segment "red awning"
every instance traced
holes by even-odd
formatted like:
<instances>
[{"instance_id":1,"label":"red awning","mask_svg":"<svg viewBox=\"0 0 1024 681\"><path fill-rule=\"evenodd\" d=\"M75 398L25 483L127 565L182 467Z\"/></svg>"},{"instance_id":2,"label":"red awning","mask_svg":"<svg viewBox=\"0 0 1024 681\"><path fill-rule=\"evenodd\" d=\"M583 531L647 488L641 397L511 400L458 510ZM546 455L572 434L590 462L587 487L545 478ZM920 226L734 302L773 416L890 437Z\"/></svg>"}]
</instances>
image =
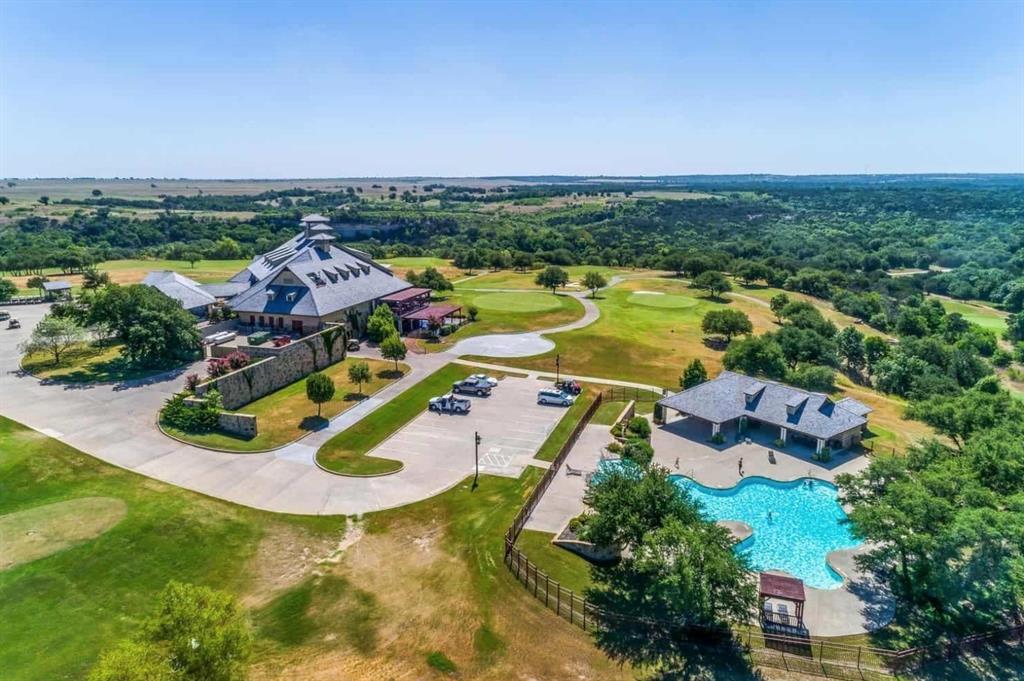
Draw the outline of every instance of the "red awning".
<instances>
[{"instance_id":1,"label":"red awning","mask_svg":"<svg viewBox=\"0 0 1024 681\"><path fill-rule=\"evenodd\" d=\"M455 312L461 310L461 306L447 304L449 305L431 305L400 316L401 318L411 320L430 320L431 318L442 319L451 315Z\"/></svg>"},{"instance_id":2,"label":"red awning","mask_svg":"<svg viewBox=\"0 0 1024 681\"><path fill-rule=\"evenodd\" d=\"M383 302L401 302L426 294L430 294L431 290L428 288L412 287L388 295L379 299Z\"/></svg>"},{"instance_id":3,"label":"red awning","mask_svg":"<svg viewBox=\"0 0 1024 681\"><path fill-rule=\"evenodd\" d=\"M787 576L768 573L760 573L760 595L764 597L773 597L796 602L805 602L804 584L801 580Z\"/></svg>"}]
</instances>

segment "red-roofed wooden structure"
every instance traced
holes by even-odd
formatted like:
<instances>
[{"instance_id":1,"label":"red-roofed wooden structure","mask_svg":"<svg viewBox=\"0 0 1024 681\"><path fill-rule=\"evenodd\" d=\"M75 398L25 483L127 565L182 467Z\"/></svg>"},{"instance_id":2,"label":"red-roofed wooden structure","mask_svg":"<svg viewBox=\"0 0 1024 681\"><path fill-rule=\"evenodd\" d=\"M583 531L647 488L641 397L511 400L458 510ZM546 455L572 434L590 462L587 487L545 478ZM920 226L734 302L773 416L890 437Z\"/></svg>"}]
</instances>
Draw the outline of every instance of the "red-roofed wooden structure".
<instances>
[{"instance_id":1,"label":"red-roofed wooden structure","mask_svg":"<svg viewBox=\"0 0 1024 681\"><path fill-rule=\"evenodd\" d=\"M798 629L804 629L803 619L805 599L805 592L802 580L784 575L769 573L759 573L759 601L762 623ZM788 609L772 608L769 599L776 601L787 601L793 605L794 612L789 614Z\"/></svg>"}]
</instances>

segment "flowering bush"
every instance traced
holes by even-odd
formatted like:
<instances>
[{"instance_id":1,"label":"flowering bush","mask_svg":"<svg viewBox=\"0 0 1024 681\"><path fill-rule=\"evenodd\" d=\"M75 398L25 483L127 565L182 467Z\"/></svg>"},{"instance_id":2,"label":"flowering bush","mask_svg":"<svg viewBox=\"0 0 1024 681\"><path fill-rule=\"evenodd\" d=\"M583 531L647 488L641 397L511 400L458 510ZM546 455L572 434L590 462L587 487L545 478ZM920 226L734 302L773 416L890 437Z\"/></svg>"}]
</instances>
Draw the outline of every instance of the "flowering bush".
<instances>
[{"instance_id":1,"label":"flowering bush","mask_svg":"<svg viewBox=\"0 0 1024 681\"><path fill-rule=\"evenodd\" d=\"M185 387L187 392L194 393L198 385L200 380L199 375L195 373L191 373L186 376L186 382Z\"/></svg>"},{"instance_id":2,"label":"flowering bush","mask_svg":"<svg viewBox=\"0 0 1024 681\"><path fill-rule=\"evenodd\" d=\"M246 354L240 351L235 351L222 358L211 358L208 360L207 373L210 378L215 378L244 367L250 363L250 357Z\"/></svg>"}]
</instances>

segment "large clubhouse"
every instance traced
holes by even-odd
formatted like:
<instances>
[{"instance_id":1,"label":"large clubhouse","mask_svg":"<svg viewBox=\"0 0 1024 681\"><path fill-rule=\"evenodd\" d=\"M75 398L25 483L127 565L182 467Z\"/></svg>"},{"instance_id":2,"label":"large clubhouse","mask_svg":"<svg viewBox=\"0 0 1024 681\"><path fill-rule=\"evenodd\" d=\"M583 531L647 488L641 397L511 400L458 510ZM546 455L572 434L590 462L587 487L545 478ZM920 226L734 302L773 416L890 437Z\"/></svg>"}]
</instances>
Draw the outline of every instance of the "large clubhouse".
<instances>
[{"instance_id":1,"label":"large clubhouse","mask_svg":"<svg viewBox=\"0 0 1024 681\"><path fill-rule=\"evenodd\" d=\"M224 284L200 284L175 272L152 272L145 282L177 300L185 308L202 317L218 300L234 311L241 326L301 336L318 331L329 324L345 324L357 331L362 330L370 313L379 304L389 304L399 321L399 328L406 333L425 328L434 319L446 323L461 320L461 308L456 305L430 304L430 289L415 288L362 251L335 243L335 232L328 218L321 215L306 215L300 222L302 231L273 250L254 258L250 264Z\"/></svg>"},{"instance_id":2,"label":"large clubhouse","mask_svg":"<svg viewBox=\"0 0 1024 681\"><path fill-rule=\"evenodd\" d=\"M724 424L735 424L737 432L744 433L751 422L778 428L778 438L783 444L792 438L814 447L818 454L826 447L832 450L845 449L861 441L871 408L850 397L835 401L825 394L810 392L775 382L724 370L714 379L665 398L657 402L661 407L710 423L712 437L719 435Z\"/></svg>"}]
</instances>

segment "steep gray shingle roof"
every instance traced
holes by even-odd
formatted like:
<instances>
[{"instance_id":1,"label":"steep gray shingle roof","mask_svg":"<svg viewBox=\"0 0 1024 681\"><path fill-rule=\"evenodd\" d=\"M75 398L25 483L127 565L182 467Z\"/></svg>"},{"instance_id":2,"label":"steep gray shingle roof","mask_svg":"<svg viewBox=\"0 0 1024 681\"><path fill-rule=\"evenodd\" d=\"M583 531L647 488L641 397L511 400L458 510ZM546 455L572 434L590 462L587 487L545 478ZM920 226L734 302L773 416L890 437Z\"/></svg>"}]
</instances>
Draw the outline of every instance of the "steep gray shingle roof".
<instances>
[{"instance_id":1,"label":"steep gray shingle roof","mask_svg":"<svg viewBox=\"0 0 1024 681\"><path fill-rule=\"evenodd\" d=\"M866 424L866 415L873 410L850 397L834 403L827 395L805 391L772 381L762 380L724 370L714 379L658 401L665 407L716 423L723 423L746 415L757 420L796 431L812 437L827 439ZM752 398L746 399L748 391Z\"/></svg>"},{"instance_id":2,"label":"steep gray shingle roof","mask_svg":"<svg viewBox=\"0 0 1024 681\"><path fill-rule=\"evenodd\" d=\"M320 317L364 303L407 288L409 284L375 262L362 252L342 246L330 245L308 239L303 234L299 234L272 251L253 260L247 268L232 278L233 282L250 281L253 285L228 302L231 308L240 313L285 314ZM270 284L282 272L288 270L301 284L289 285Z\"/></svg>"},{"instance_id":3,"label":"steep gray shingle roof","mask_svg":"<svg viewBox=\"0 0 1024 681\"><path fill-rule=\"evenodd\" d=\"M187 310L203 307L216 302L215 297L203 289L197 282L173 271L154 271L147 274L143 283L155 288L171 298L176 300Z\"/></svg>"}]
</instances>

